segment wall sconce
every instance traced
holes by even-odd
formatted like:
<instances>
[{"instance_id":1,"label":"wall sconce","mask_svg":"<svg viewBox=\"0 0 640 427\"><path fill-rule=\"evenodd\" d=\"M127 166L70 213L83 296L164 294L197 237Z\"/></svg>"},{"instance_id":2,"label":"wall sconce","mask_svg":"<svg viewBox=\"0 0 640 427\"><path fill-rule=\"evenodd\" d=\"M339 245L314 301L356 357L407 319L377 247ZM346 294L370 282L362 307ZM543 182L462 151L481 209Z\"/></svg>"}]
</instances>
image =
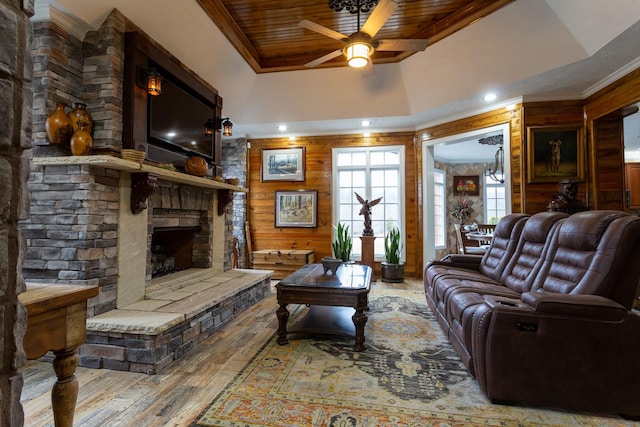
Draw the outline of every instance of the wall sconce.
<instances>
[{"instance_id":1,"label":"wall sconce","mask_svg":"<svg viewBox=\"0 0 640 427\"><path fill-rule=\"evenodd\" d=\"M214 120L210 118L210 120L209 118L205 124L204 122L204 135L207 136L212 136L214 131L215 125Z\"/></svg>"},{"instance_id":2,"label":"wall sconce","mask_svg":"<svg viewBox=\"0 0 640 427\"><path fill-rule=\"evenodd\" d=\"M155 68L151 68L146 71L147 83L147 91L149 95L156 96L160 95L162 92L162 77Z\"/></svg>"},{"instance_id":3,"label":"wall sconce","mask_svg":"<svg viewBox=\"0 0 640 427\"><path fill-rule=\"evenodd\" d=\"M222 118L221 121L221 127L223 131L223 133L222 131L223 136L232 136L232 129L233 125L232 122L230 122L229 118Z\"/></svg>"},{"instance_id":4,"label":"wall sconce","mask_svg":"<svg viewBox=\"0 0 640 427\"><path fill-rule=\"evenodd\" d=\"M148 69L140 69L138 72L138 80L137 84L145 90L146 90L149 95L154 96L159 96L162 92L162 82L163 78L154 67Z\"/></svg>"},{"instance_id":5,"label":"wall sconce","mask_svg":"<svg viewBox=\"0 0 640 427\"><path fill-rule=\"evenodd\" d=\"M500 146L495 155L495 161L493 169L489 167L484 171L484 175L489 177L493 180L500 183L504 183L504 153L503 146Z\"/></svg>"}]
</instances>

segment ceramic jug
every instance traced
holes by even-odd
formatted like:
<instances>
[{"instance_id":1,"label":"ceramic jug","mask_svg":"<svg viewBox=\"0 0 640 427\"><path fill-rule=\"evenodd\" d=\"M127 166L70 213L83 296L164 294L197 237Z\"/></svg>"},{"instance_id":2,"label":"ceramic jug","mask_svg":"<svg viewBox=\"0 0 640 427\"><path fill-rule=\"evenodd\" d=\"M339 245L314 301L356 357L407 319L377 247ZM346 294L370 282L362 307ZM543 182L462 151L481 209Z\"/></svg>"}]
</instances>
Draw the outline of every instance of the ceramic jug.
<instances>
[{"instance_id":1,"label":"ceramic jug","mask_svg":"<svg viewBox=\"0 0 640 427\"><path fill-rule=\"evenodd\" d=\"M81 119L78 123L78 129L71 138L70 142L70 146L72 155L80 156L89 154L92 148L93 144L93 140L88 130L88 123Z\"/></svg>"},{"instance_id":2,"label":"ceramic jug","mask_svg":"<svg viewBox=\"0 0 640 427\"><path fill-rule=\"evenodd\" d=\"M66 104L63 102L57 102L55 110L49 115L45 122L45 129L49 141L54 144L67 144L69 141L73 133L73 129L70 121L65 111Z\"/></svg>"},{"instance_id":3,"label":"ceramic jug","mask_svg":"<svg viewBox=\"0 0 640 427\"><path fill-rule=\"evenodd\" d=\"M74 132L76 132L79 128L78 124L81 119L87 123L87 131L91 134L93 122L90 112L86 108L86 104L78 102L76 102L73 109L68 113L68 117L72 126Z\"/></svg>"}]
</instances>

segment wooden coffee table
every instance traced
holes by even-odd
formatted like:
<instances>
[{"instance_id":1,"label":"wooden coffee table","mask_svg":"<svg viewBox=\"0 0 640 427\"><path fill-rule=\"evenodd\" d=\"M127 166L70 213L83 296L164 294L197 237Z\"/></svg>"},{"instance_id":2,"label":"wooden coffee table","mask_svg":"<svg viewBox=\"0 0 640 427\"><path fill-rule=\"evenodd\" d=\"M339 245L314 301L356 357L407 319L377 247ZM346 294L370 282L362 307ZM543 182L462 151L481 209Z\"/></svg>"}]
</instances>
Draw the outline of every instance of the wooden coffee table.
<instances>
[{"instance_id":1,"label":"wooden coffee table","mask_svg":"<svg viewBox=\"0 0 640 427\"><path fill-rule=\"evenodd\" d=\"M277 343L281 345L288 344L287 334L298 333L312 333L341 335L355 338L354 351L360 352L366 349L365 344L364 328L367 321L367 317L364 312L368 309L368 295L370 290L371 274L371 268L367 266L354 264L343 265L339 267L336 276L329 273L325 274L322 264L308 264L279 282L276 286L279 307L276 313L279 322ZM287 330L287 322L290 314L287 308L287 304L303 304L310 305L307 314Z\"/></svg>"}]
</instances>

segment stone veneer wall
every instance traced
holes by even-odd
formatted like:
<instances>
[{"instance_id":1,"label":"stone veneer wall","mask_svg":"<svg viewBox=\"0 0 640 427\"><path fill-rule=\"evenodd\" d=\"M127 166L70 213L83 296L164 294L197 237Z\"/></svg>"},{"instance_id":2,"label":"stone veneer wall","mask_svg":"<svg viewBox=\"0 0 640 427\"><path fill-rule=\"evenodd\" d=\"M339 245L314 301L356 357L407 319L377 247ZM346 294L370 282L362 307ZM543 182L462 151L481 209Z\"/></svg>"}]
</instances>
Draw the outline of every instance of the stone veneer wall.
<instances>
[{"instance_id":1,"label":"stone veneer wall","mask_svg":"<svg viewBox=\"0 0 640 427\"><path fill-rule=\"evenodd\" d=\"M70 165L66 166L33 166L29 183L29 188L32 198L31 216L21 224L27 241L27 250L23 270L24 278L32 282L55 283L59 282L66 283L99 286L99 296L88 300L88 315L93 316L116 308L116 287L118 279L117 242L120 172L98 167Z\"/></svg>"},{"instance_id":2,"label":"stone veneer wall","mask_svg":"<svg viewBox=\"0 0 640 427\"><path fill-rule=\"evenodd\" d=\"M32 37L32 28L29 17L33 15L33 0L0 0L0 78L0 117L4 118L0 129L0 181L3 185L0 195L0 320L2 327L0 335L0 426L22 426L25 419L20 401L23 382L22 376L18 370L26 362L22 342L26 326L26 314L17 297L24 289L24 281L19 267L24 257L25 244L18 223L29 215L29 197L26 185L26 179L28 175L31 144L31 112L32 98L30 84L32 76L32 65L29 49Z\"/></svg>"},{"instance_id":3,"label":"stone veneer wall","mask_svg":"<svg viewBox=\"0 0 640 427\"><path fill-rule=\"evenodd\" d=\"M233 202L227 209L227 220L231 220L230 229L231 233L228 233L231 240L230 252L233 257L233 238L238 238L238 253L239 251L238 264L239 268L249 268L250 266L248 259L247 246L247 240L245 224L247 217L247 197L246 193L235 192ZM224 178L239 178L239 186L243 187L247 187L247 162L248 150L246 138L240 138L233 140L222 140L222 169Z\"/></svg>"},{"instance_id":4,"label":"stone veneer wall","mask_svg":"<svg viewBox=\"0 0 640 427\"><path fill-rule=\"evenodd\" d=\"M100 29L87 33L82 42L52 21L34 22L34 37L32 52L34 62L33 143L35 147L34 156L69 155L69 148L51 144L47 141L44 123L58 101L65 102L70 108L74 102L84 102L93 119L94 151L118 149L122 147L124 48L124 37L126 18L115 9L108 16Z\"/></svg>"}]
</instances>

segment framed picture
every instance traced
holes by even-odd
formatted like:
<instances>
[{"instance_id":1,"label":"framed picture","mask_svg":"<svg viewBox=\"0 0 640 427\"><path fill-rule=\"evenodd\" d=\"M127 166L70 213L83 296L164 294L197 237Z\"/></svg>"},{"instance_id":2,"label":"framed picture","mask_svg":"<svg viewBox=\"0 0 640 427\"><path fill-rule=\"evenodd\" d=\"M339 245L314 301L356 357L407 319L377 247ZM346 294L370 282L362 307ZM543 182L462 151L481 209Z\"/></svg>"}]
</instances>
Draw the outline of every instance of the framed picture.
<instances>
[{"instance_id":1,"label":"framed picture","mask_svg":"<svg viewBox=\"0 0 640 427\"><path fill-rule=\"evenodd\" d=\"M528 171L528 183L545 182L558 182L564 179L572 179L578 181L584 180L584 166L583 157L584 143L582 135L582 126L560 126L556 127L529 127L527 137Z\"/></svg>"},{"instance_id":2,"label":"framed picture","mask_svg":"<svg viewBox=\"0 0 640 427\"><path fill-rule=\"evenodd\" d=\"M461 195L463 194L471 196L479 196L479 176L454 176L453 179L454 191L454 195Z\"/></svg>"},{"instance_id":3,"label":"framed picture","mask_svg":"<svg viewBox=\"0 0 640 427\"><path fill-rule=\"evenodd\" d=\"M317 227L317 190L301 190L297 191L275 191L275 227Z\"/></svg>"},{"instance_id":4,"label":"framed picture","mask_svg":"<svg viewBox=\"0 0 640 427\"><path fill-rule=\"evenodd\" d=\"M262 149L262 181L304 181L305 157L305 147L296 147L298 148L274 149Z\"/></svg>"}]
</instances>

